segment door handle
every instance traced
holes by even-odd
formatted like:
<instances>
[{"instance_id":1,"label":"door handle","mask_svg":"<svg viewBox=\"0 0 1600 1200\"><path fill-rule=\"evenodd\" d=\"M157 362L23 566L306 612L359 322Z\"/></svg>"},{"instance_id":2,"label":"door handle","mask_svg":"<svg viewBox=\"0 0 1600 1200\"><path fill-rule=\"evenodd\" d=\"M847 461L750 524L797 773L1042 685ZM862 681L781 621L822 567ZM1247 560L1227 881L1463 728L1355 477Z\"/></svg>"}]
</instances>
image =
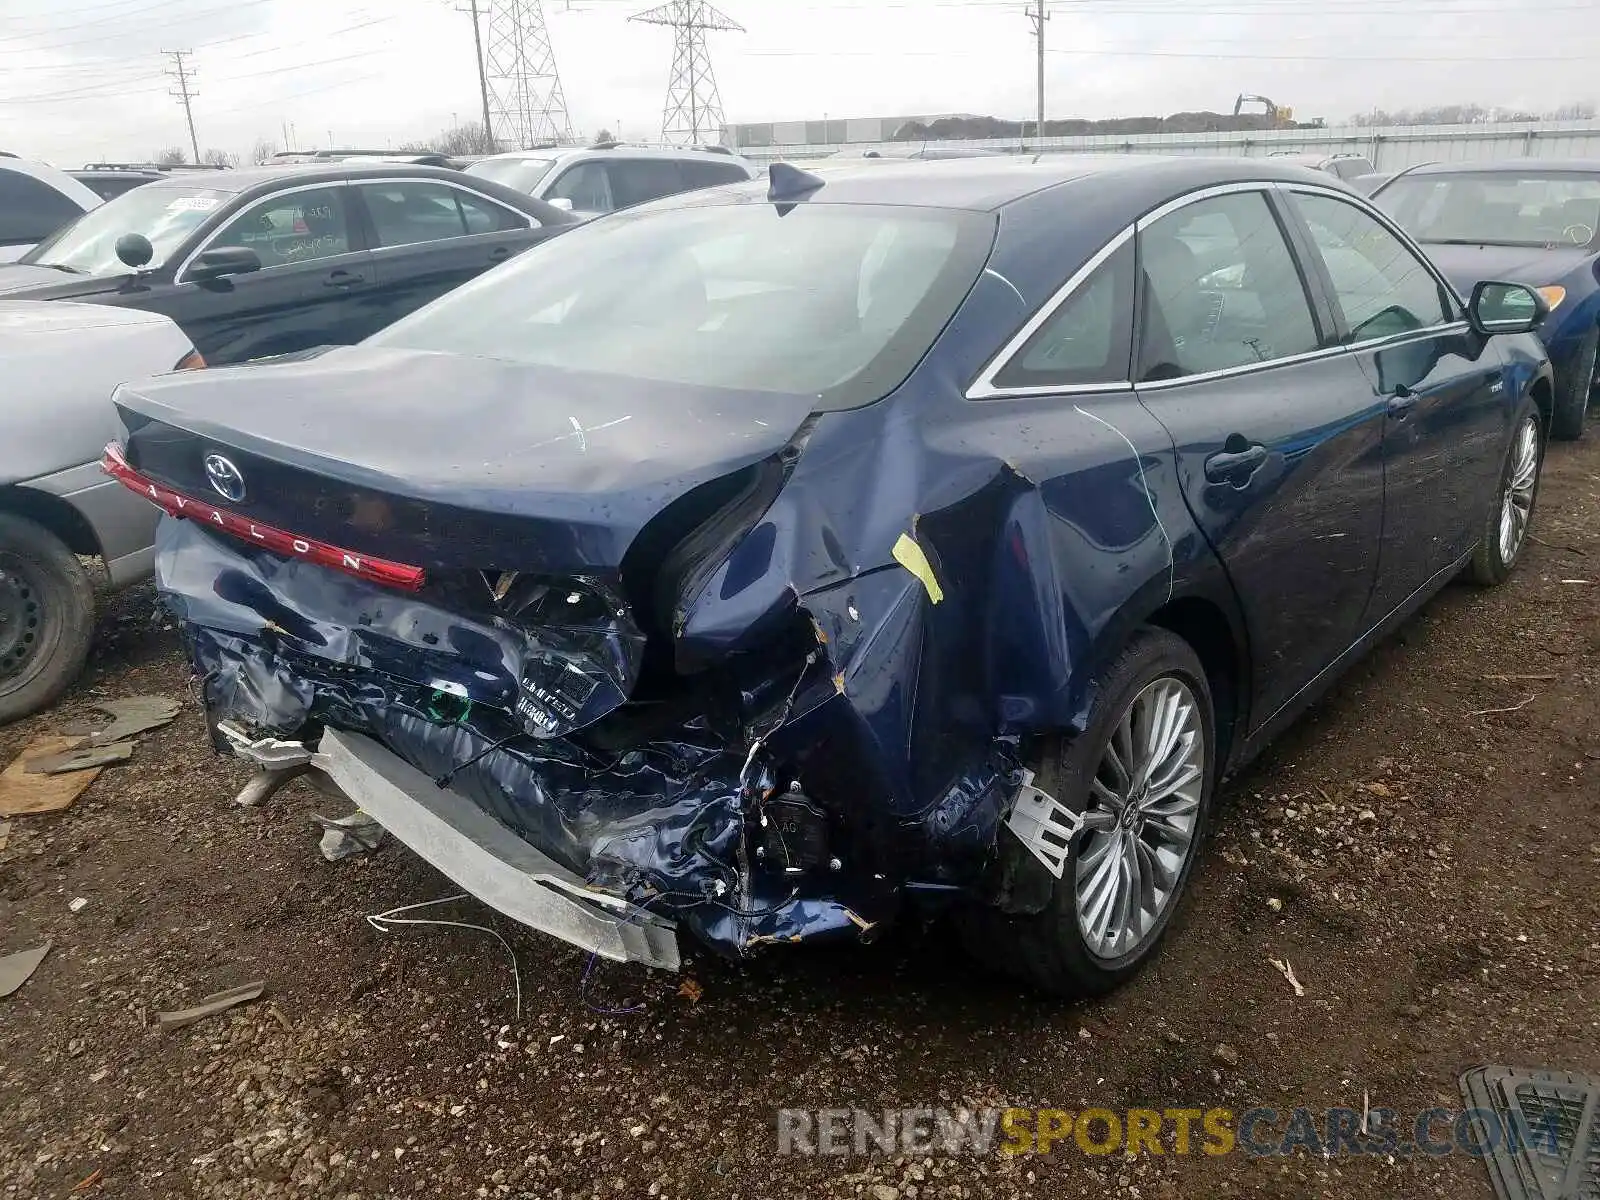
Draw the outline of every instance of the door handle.
<instances>
[{"instance_id":1,"label":"door handle","mask_svg":"<svg viewBox=\"0 0 1600 1200\"><path fill-rule=\"evenodd\" d=\"M338 288L354 286L364 282L364 278L362 274L341 269L335 269L324 279L324 286L332 288Z\"/></svg>"},{"instance_id":2,"label":"door handle","mask_svg":"<svg viewBox=\"0 0 1600 1200\"><path fill-rule=\"evenodd\" d=\"M1415 406L1419 399L1419 394L1409 387L1403 384L1396 387L1389 398L1387 404L1387 412L1390 417L1397 419L1404 419Z\"/></svg>"},{"instance_id":3,"label":"door handle","mask_svg":"<svg viewBox=\"0 0 1600 1200\"><path fill-rule=\"evenodd\" d=\"M491 250L489 254L489 258L491 262L503 262L511 256L511 250L507 247L501 246Z\"/></svg>"},{"instance_id":4,"label":"door handle","mask_svg":"<svg viewBox=\"0 0 1600 1200\"><path fill-rule=\"evenodd\" d=\"M1204 467L1206 478L1212 483L1232 483L1242 487L1248 480L1268 459L1270 453L1264 444L1255 443L1238 450L1227 450L1211 455L1205 460ZM1235 435L1229 438L1229 443L1244 440Z\"/></svg>"}]
</instances>

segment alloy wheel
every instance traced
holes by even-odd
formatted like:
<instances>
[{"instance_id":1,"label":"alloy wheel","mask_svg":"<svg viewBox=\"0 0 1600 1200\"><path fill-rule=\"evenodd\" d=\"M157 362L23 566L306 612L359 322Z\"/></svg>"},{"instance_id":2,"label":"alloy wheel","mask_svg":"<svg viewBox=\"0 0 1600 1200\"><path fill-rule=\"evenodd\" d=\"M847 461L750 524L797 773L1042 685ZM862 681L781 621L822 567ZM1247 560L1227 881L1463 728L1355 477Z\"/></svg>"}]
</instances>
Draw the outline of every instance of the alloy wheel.
<instances>
[{"instance_id":1,"label":"alloy wheel","mask_svg":"<svg viewBox=\"0 0 1600 1200\"><path fill-rule=\"evenodd\" d=\"M1151 682L1137 694L1118 721L1103 751L1090 790L1090 806L1083 814L1084 830L1076 856L1075 885L1077 920L1088 950L1099 959L1122 958L1136 951L1159 931L1196 843L1207 762L1199 705L1193 691L1180 678L1168 675Z\"/></svg>"},{"instance_id":2,"label":"alloy wheel","mask_svg":"<svg viewBox=\"0 0 1600 1200\"><path fill-rule=\"evenodd\" d=\"M1532 511L1539 474L1539 434L1535 419L1530 415L1524 419L1514 439L1510 455L1510 464L1502 496L1499 532L1499 550L1502 563L1508 567L1515 562L1525 542Z\"/></svg>"}]
</instances>

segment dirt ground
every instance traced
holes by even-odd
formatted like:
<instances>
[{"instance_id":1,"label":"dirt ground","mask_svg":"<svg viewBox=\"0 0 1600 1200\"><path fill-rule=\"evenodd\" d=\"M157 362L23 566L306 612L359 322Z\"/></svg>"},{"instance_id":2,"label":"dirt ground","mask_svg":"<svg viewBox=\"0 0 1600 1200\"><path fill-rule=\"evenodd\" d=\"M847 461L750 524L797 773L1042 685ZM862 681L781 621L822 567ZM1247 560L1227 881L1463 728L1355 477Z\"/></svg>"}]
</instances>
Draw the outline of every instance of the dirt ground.
<instances>
[{"instance_id":1,"label":"dirt ground","mask_svg":"<svg viewBox=\"0 0 1600 1200\"><path fill-rule=\"evenodd\" d=\"M948 1106L1327 1108L1458 1106L1457 1073L1481 1061L1600 1072L1600 435L1551 452L1531 550L1512 584L1491 593L1453 586L1361 666L1225 795L1217 834L1160 960L1122 993L1096 1004L1058 1005L981 974L936 926L865 948L774 952L739 969L693 954L682 978L600 963L584 983L587 955L501 923L520 964L524 1011L517 1021L507 949L482 932L443 927L377 932L362 915L452 893L449 884L398 847L332 866L320 858L308 814L338 807L298 786L253 812L230 803L247 770L211 756L175 640L144 591L121 597L105 623L93 671L56 711L0 733L0 763L35 735L87 714L86 701L153 691L185 699L179 722L144 739L132 764L108 770L65 816L17 819L0 860L0 954L54 939L54 950L28 984L0 1005L0 1197L582 1197L863 1197L880 1200L1038 1195L1489 1197L1486 1168L1469 1157L1088 1156L1069 1146L1048 1156L778 1157L774 1125L778 1108ZM158 1033L152 1014L259 977L270 983L266 999L176 1033ZM1306 993L1298 998L1272 960L1290 962ZM456 905L458 920L489 921L483 909Z\"/></svg>"}]
</instances>

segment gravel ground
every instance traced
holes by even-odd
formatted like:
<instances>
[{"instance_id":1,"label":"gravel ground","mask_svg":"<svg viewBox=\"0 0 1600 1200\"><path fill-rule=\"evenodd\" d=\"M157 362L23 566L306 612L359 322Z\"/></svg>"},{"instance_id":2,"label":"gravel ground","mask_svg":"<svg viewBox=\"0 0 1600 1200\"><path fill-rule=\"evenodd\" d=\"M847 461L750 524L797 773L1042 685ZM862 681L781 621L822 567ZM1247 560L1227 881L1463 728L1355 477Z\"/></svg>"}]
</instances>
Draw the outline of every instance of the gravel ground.
<instances>
[{"instance_id":1,"label":"gravel ground","mask_svg":"<svg viewBox=\"0 0 1600 1200\"><path fill-rule=\"evenodd\" d=\"M1516 579L1494 593L1454 586L1360 666L1259 764L1225 789L1218 831L1160 959L1121 994L1093 1004L1055 1004L982 974L938 927L907 930L873 947L769 954L739 969L696 955L678 978L602 964L585 980L586 955L500 923L520 965L523 1013L516 1019L509 954L488 934L455 928L372 929L362 915L451 893L445 880L393 845L369 859L325 864L308 816L341 808L299 785L252 812L230 804L247 771L210 755L177 646L143 591L120 596L104 624L93 671L56 711L0 732L0 763L33 736L85 715L89 699L155 692L185 698L181 719L144 740L132 764L109 770L65 816L17 819L0 858L0 953L54 939L54 952L21 991L0 1003L0 1197L271 1197L863 1197L884 1200L1040 1195L1489 1197L1485 1168L1470 1158L1086 1156L1069 1143L1050 1155L778 1157L774 1127L779 1107L1362 1107L1457 1106L1457 1073L1481 1061L1600 1070L1600 436L1551 452L1534 544ZM265 999L179 1032L159 1033L152 1014L260 977L270 981ZM464 903L439 914L488 923L484 910ZM1269 959L1289 962L1306 993L1298 997Z\"/></svg>"}]
</instances>

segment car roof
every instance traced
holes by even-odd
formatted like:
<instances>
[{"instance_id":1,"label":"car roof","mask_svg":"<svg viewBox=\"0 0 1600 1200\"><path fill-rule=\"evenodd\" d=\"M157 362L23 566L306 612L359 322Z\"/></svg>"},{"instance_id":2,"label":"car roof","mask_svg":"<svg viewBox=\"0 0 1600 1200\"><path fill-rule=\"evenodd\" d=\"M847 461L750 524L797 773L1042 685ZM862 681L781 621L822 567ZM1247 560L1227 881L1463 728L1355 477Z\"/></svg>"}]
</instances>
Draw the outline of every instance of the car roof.
<instances>
[{"instance_id":1,"label":"car roof","mask_svg":"<svg viewBox=\"0 0 1600 1200\"><path fill-rule=\"evenodd\" d=\"M735 152L694 146L676 147L645 146L618 142L583 146L562 146L528 149L505 152L476 159L474 165L479 162L517 159L566 160L581 157L619 157L673 160L671 161L725 159L737 162L749 162Z\"/></svg>"},{"instance_id":2,"label":"car roof","mask_svg":"<svg viewBox=\"0 0 1600 1200\"><path fill-rule=\"evenodd\" d=\"M1240 159L1202 156L1141 156L1110 154L1051 154L933 160L821 160L796 167L825 181L822 187L803 196L808 203L882 204L992 211L1047 189L1063 185L1082 186L1092 181L1124 191L1132 204L1147 200L1152 205L1189 190L1229 183L1259 181L1300 182L1328 187L1328 175L1288 160L1267 158ZM766 173L749 183L735 183L654 202L653 207L684 206L766 198Z\"/></svg>"},{"instance_id":3,"label":"car roof","mask_svg":"<svg viewBox=\"0 0 1600 1200\"><path fill-rule=\"evenodd\" d=\"M11 157L0 159L0 170L29 176L46 184L66 196L85 209L97 207L103 202L101 197L69 174L49 165Z\"/></svg>"},{"instance_id":4,"label":"car roof","mask_svg":"<svg viewBox=\"0 0 1600 1200\"><path fill-rule=\"evenodd\" d=\"M325 182L408 179L436 180L475 190L509 206L538 217L544 223L570 223L576 220L572 215L523 192L454 169L385 162L324 162L268 165L218 172L215 176L197 174L164 176L142 186L139 191L180 188L248 195L252 193L268 194L285 186L299 187Z\"/></svg>"},{"instance_id":5,"label":"car roof","mask_svg":"<svg viewBox=\"0 0 1600 1200\"><path fill-rule=\"evenodd\" d=\"M1405 176L1426 175L1499 173L1533 175L1559 173L1600 174L1600 159L1560 159L1517 158L1502 160L1437 162L1418 165L1404 172Z\"/></svg>"}]
</instances>

